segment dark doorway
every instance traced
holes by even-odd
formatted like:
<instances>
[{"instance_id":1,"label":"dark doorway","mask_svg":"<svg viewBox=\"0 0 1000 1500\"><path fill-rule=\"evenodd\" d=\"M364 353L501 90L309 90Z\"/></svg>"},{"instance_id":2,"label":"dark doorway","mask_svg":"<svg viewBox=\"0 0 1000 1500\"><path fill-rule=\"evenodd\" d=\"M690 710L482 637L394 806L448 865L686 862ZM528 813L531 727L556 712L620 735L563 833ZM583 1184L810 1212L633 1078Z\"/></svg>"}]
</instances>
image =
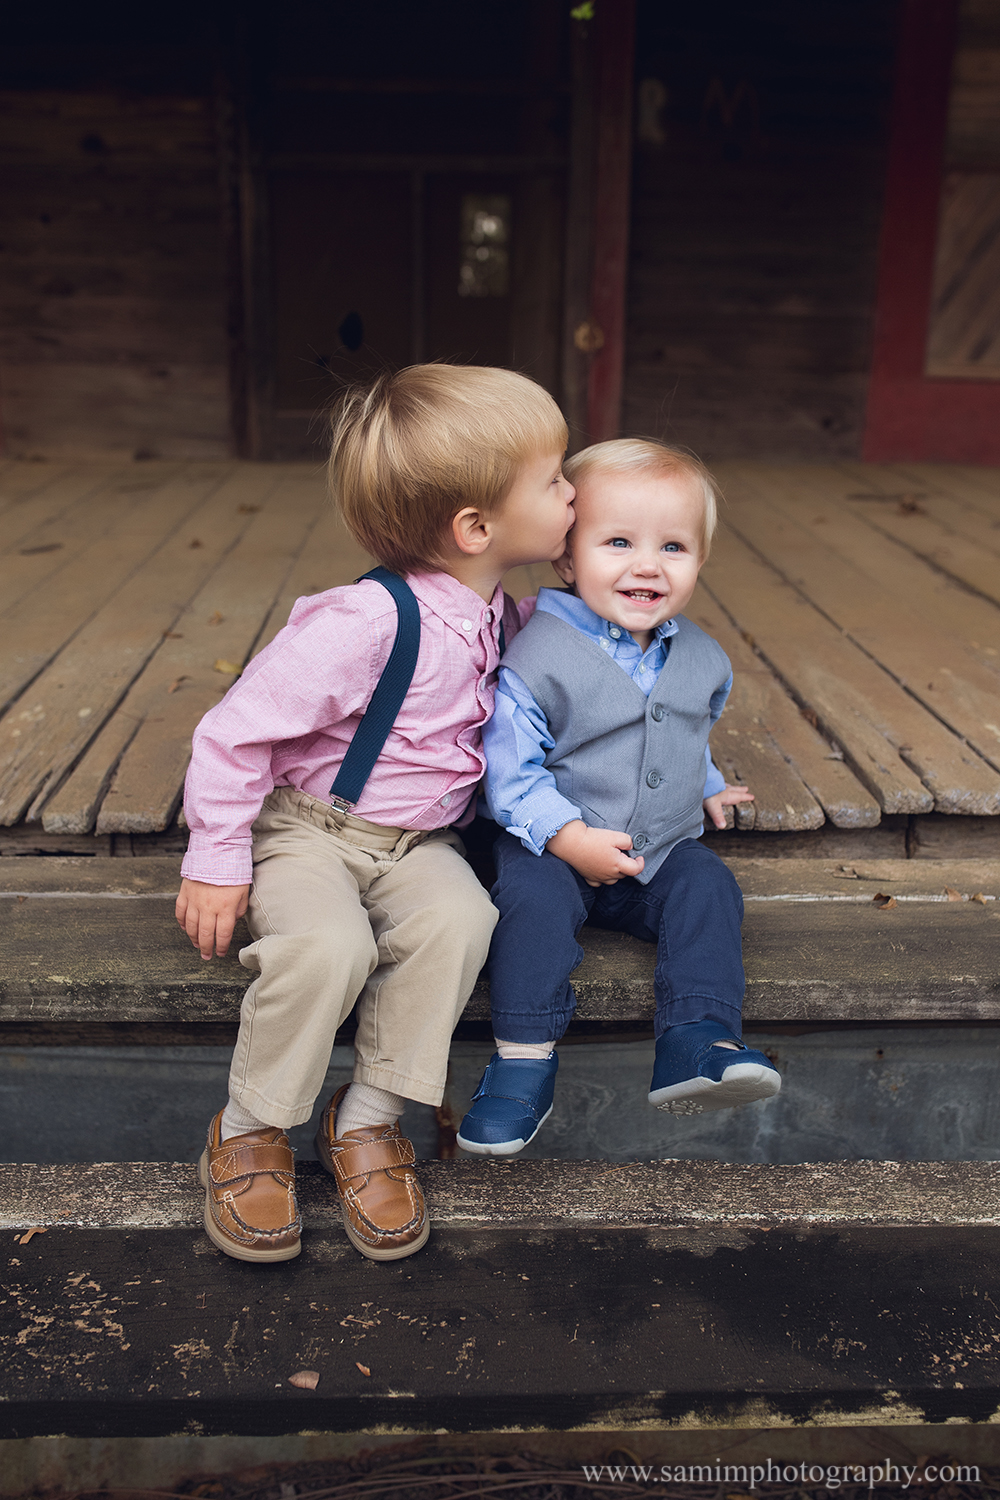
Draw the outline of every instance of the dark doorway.
<instances>
[{"instance_id":1,"label":"dark doorway","mask_svg":"<svg viewBox=\"0 0 1000 1500\"><path fill-rule=\"evenodd\" d=\"M251 450L261 457L300 458L321 451L324 412L344 382L423 359L507 365L526 371L556 392L559 362L569 105L569 10L554 0L527 0L489 9L442 2L421 7L387 4L369 9L343 4L321 6L300 2L249 20L244 35L245 138L237 145L255 224L245 228L241 255L247 313Z\"/></svg>"}]
</instances>

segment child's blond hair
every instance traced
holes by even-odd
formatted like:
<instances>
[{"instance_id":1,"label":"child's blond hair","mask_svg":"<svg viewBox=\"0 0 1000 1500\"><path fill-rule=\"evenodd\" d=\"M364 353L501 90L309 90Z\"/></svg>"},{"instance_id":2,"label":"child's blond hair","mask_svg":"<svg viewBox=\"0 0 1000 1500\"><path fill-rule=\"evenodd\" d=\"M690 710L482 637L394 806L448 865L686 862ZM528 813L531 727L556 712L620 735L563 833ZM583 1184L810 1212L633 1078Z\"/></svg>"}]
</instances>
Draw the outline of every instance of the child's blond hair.
<instances>
[{"instance_id":1,"label":"child's blond hair","mask_svg":"<svg viewBox=\"0 0 1000 1500\"><path fill-rule=\"evenodd\" d=\"M707 560L717 524L719 493L716 481L705 465L695 456L682 450L654 441L634 438L622 438L594 444L573 456L564 466L565 477L575 486L581 486L590 476L601 473L629 474L635 473L672 478L682 476L692 479L703 497L703 518L701 534L701 561Z\"/></svg>"},{"instance_id":2,"label":"child's blond hair","mask_svg":"<svg viewBox=\"0 0 1000 1500\"><path fill-rule=\"evenodd\" d=\"M332 414L332 448L329 466L331 491L354 538L383 564L397 572L440 567L447 528L455 515L469 505L489 516L501 507L523 464L544 453L563 454L567 440L567 426L552 396L529 378L502 368L424 364L379 376L371 386L348 389Z\"/></svg>"}]
</instances>

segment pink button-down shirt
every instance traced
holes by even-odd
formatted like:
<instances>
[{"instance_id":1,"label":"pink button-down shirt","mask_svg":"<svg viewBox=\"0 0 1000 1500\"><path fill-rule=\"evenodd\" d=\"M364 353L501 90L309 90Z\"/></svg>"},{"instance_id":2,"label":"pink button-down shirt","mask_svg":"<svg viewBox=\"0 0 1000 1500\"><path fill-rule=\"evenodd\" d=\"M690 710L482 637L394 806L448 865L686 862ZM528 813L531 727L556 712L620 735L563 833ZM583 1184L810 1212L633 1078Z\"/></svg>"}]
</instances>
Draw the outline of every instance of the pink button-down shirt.
<instances>
[{"instance_id":1,"label":"pink button-down shirt","mask_svg":"<svg viewBox=\"0 0 1000 1500\"><path fill-rule=\"evenodd\" d=\"M219 885L243 885L252 879L251 825L271 789L286 785L325 800L396 638L397 611L389 592L375 581L364 581L296 601L287 625L251 663L220 704L205 715L195 732L185 791L185 814L191 833L182 872L187 878ZM358 816L379 825L425 830L447 826L461 817L485 769L481 731L493 710L503 593L499 586L488 606L478 595L443 571L411 574L406 578L418 600L421 623L420 650L412 683L390 735L355 810Z\"/></svg>"}]
</instances>

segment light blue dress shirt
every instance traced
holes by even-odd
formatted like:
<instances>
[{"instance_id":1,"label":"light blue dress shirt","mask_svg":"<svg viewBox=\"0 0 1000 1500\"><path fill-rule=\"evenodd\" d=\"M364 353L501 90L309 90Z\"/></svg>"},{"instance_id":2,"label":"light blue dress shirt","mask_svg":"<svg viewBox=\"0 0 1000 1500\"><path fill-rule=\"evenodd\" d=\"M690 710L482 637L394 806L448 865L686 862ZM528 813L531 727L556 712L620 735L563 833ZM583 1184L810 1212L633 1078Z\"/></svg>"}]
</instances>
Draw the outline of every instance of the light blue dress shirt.
<instances>
[{"instance_id":1,"label":"light blue dress shirt","mask_svg":"<svg viewBox=\"0 0 1000 1500\"><path fill-rule=\"evenodd\" d=\"M554 776L544 765L545 754L555 746L543 713L524 683L511 669L500 666L494 715L484 728L483 739L487 760L486 797L493 818L539 856L550 838L566 823L582 817L582 812L558 792ZM645 653L626 629L601 618L578 597L563 591L542 588L535 608L553 614L591 639L615 661L648 696L667 659L670 638L678 631L674 619L658 626ZM724 790L725 780L712 761L707 745L704 798ZM732 686L731 673L726 684L712 695L709 708L712 725L719 718Z\"/></svg>"}]
</instances>

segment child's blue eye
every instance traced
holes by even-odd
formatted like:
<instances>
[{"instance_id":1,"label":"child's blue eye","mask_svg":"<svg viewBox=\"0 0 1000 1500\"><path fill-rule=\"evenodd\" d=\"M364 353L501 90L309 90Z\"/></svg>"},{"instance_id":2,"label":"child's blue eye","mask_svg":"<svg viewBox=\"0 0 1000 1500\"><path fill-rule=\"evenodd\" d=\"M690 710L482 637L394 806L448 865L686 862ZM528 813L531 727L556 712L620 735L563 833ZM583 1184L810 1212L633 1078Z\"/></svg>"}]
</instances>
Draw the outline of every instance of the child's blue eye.
<instances>
[{"instance_id":1,"label":"child's blue eye","mask_svg":"<svg viewBox=\"0 0 1000 1500\"><path fill-rule=\"evenodd\" d=\"M609 541L611 546L625 548L631 544L626 539L620 538L613 538Z\"/></svg>"},{"instance_id":2,"label":"child's blue eye","mask_svg":"<svg viewBox=\"0 0 1000 1500\"><path fill-rule=\"evenodd\" d=\"M681 549L680 545L675 543L667 543L662 550L669 552L679 552Z\"/></svg>"}]
</instances>

